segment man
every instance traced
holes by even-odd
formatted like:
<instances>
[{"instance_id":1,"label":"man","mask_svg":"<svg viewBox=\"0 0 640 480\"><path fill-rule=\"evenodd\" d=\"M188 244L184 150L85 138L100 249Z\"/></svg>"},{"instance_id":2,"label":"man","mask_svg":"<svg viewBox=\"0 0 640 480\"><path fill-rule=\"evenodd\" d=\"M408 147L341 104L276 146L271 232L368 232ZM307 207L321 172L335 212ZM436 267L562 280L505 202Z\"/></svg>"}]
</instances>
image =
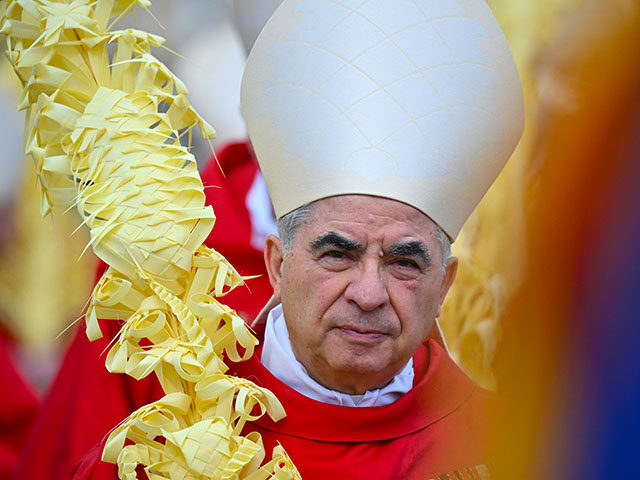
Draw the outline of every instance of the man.
<instances>
[{"instance_id":1,"label":"man","mask_svg":"<svg viewBox=\"0 0 640 480\"><path fill-rule=\"evenodd\" d=\"M363 195L345 195L318 200L308 207L307 219L287 230L281 227L284 242L272 235L267 239L266 255L269 274L276 298L282 302L286 327L294 354L314 380L332 390L355 395L367 395L385 385L402 370L426 337L440 311L440 306L455 276L457 259L448 256L448 242L439 227L417 209L393 200ZM263 362L274 363L274 369L282 368L263 354Z\"/></svg>"},{"instance_id":2,"label":"man","mask_svg":"<svg viewBox=\"0 0 640 480\"><path fill-rule=\"evenodd\" d=\"M279 237L267 236L264 256L275 298L268 313L253 323L263 343L251 361L237 364L230 370L272 390L282 402L288 417L278 423L262 417L249 428L261 432L267 451L278 442L284 446L304 478L487 478L492 452L488 441L496 399L476 386L458 369L438 341L436 317L455 276L458 260L450 256L449 243L504 165L521 134L523 119L522 94L517 72L500 28L483 0L369 2L285 0L265 26L249 56L242 87L243 114L279 220Z\"/></svg>"},{"instance_id":3,"label":"man","mask_svg":"<svg viewBox=\"0 0 640 480\"><path fill-rule=\"evenodd\" d=\"M271 310L265 324L254 325L264 345L248 363L235 364L234 374L252 379L272 390L282 402L289 417L276 423L264 418L250 428L260 431L268 451L277 441L284 446L304 478L332 478L339 470L345 478L432 478L423 476L468 471L484 474L489 453L485 435L490 424L493 405L491 395L474 386L433 339L424 342L456 273L457 259L448 256L448 242L437 226L417 209L393 200L361 195L345 195L320 200L296 213L298 225L287 224L291 217L280 221L282 240L269 236L265 254L275 297L283 304Z\"/></svg>"},{"instance_id":4,"label":"man","mask_svg":"<svg viewBox=\"0 0 640 480\"><path fill-rule=\"evenodd\" d=\"M243 114L279 220L279 237L267 236L264 256L274 296L253 326L262 344L248 362L232 363L229 372L272 390L283 404L288 417L276 423L265 416L245 426L245 433L258 430L268 451L281 443L305 479L322 478L377 479L488 478L492 453L488 439L497 401L463 374L440 345L436 319L456 272L457 260L449 255L449 245L510 156L522 131L523 111L520 81L505 38L484 0L397 1L285 0L262 31L249 57L242 85ZM77 471L92 473L87 461Z\"/></svg>"}]
</instances>

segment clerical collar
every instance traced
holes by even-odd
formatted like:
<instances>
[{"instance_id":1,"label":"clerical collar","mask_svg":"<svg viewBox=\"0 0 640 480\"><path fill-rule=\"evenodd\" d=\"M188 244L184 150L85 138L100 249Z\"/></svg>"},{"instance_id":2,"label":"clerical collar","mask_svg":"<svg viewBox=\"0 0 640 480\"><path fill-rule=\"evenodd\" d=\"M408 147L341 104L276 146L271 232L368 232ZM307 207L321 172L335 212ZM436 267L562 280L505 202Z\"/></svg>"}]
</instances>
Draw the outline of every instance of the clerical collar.
<instances>
[{"instance_id":1,"label":"clerical collar","mask_svg":"<svg viewBox=\"0 0 640 480\"><path fill-rule=\"evenodd\" d=\"M279 304L270 311L267 318L261 359L261 363L278 379L301 394L318 401L330 404L352 407L371 407L387 405L392 403L412 388L414 375L413 364L413 359L409 360L406 366L388 383L383 388L366 391L363 395L351 395L327 389L312 379L307 372L305 367L296 359L291 346L281 304Z\"/></svg>"}]
</instances>

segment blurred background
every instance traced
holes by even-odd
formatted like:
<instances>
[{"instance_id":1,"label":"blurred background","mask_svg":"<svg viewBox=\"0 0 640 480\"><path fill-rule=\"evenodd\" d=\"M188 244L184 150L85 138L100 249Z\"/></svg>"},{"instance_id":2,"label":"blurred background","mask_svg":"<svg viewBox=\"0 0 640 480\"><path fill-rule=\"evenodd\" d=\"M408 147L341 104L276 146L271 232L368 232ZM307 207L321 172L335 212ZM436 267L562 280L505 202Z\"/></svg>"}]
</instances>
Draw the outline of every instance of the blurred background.
<instances>
[{"instance_id":1,"label":"blurred background","mask_svg":"<svg viewBox=\"0 0 640 480\"><path fill-rule=\"evenodd\" d=\"M527 119L525 133L513 158L466 225L452 249L461 260L458 277L445 304L441 322L452 356L475 381L510 398L513 407L498 434L507 454L497 469L502 478L523 479L640 478L640 457L635 452L640 431L640 344L636 342L640 292L640 196L640 2L631 0L489 0L490 5L510 42L524 87ZM9 65L3 59L0 65L0 169L0 334L7 358L32 396L33 411L44 397L77 326L94 283L97 261L89 251L82 253L89 240L72 210L41 218L37 180L32 164L22 156L23 114L15 110L20 91ZM247 49L278 0L234 0L154 0L152 8L155 19L144 11L137 13L137 26L165 37L168 49L155 52L189 87L191 104L217 129L216 152L247 139L239 105L239 86ZM192 150L203 170L212 158L210 146L194 135ZM263 211L271 212L265 199Z\"/></svg>"}]
</instances>

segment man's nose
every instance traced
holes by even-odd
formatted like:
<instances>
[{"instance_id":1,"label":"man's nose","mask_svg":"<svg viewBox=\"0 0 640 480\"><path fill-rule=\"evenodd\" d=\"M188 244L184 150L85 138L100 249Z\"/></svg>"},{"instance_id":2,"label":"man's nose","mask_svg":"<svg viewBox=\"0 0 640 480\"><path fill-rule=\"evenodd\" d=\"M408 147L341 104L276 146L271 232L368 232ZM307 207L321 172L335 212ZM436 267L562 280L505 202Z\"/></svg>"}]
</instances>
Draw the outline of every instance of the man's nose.
<instances>
[{"instance_id":1,"label":"man's nose","mask_svg":"<svg viewBox=\"0 0 640 480\"><path fill-rule=\"evenodd\" d=\"M353 272L353 277L346 289L344 295L347 300L356 304L364 311L372 311L386 304L389 300L388 291L380 270L375 262L372 262L363 264Z\"/></svg>"}]
</instances>

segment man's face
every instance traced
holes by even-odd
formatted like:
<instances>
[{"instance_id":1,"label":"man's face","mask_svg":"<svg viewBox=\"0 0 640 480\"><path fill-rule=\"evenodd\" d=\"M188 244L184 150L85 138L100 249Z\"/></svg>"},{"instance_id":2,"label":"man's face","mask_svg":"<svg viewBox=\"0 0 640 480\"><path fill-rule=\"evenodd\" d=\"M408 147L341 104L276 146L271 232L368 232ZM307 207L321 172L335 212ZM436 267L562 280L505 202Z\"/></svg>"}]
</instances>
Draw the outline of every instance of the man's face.
<instances>
[{"instance_id":1,"label":"man's face","mask_svg":"<svg viewBox=\"0 0 640 480\"><path fill-rule=\"evenodd\" d=\"M397 201L364 195L343 195L314 202L310 219L299 227L290 250L283 260L280 240L273 236L268 237L265 252L267 265L276 298L281 300L294 354L315 380L328 388L352 394L360 394L369 389L382 386L403 368L426 337L435 319L440 313L440 306L455 275L457 261L454 257L448 260L444 275L441 269L441 246L435 234L435 224L417 209Z\"/></svg>"}]
</instances>

